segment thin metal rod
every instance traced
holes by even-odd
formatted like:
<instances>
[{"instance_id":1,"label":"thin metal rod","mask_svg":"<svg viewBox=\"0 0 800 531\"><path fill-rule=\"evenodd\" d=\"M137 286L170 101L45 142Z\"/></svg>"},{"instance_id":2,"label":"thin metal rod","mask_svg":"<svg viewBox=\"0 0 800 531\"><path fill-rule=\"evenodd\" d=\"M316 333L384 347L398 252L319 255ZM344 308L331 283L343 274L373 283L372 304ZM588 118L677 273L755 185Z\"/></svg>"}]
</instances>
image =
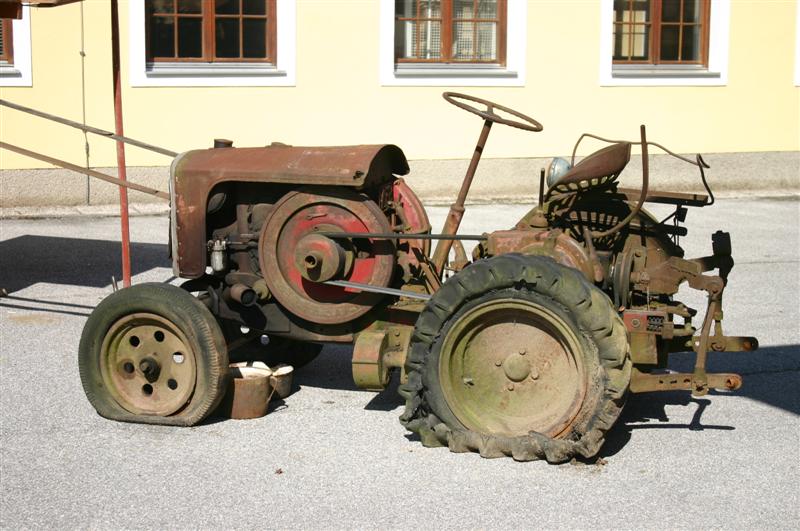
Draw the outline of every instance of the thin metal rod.
<instances>
[{"instance_id":1,"label":"thin metal rod","mask_svg":"<svg viewBox=\"0 0 800 531\"><path fill-rule=\"evenodd\" d=\"M464 205L482 154L492 126L492 121L487 119L484 123L479 138L456 200L451 206L441 233L454 236L457 232L464 214ZM432 265L438 275L442 276L452 245L452 240L443 240L438 242L431 260Z\"/></svg>"},{"instance_id":2,"label":"thin metal rod","mask_svg":"<svg viewBox=\"0 0 800 531\"><path fill-rule=\"evenodd\" d=\"M340 238L394 239L395 240L454 240L477 241L483 241L487 239L487 235L458 235L436 234L410 234L388 233L331 232L319 233L319 235L335 239Z\"/></svg>"},{"instance_id":3,"label":"thin metal rod","mask_svg":"<svg viewBox=\"0 0 800 531\"><path fill-rule=\"evenodd\" d=\"M629 143L633 145L641 145L643 142L632 142L624 140L615 140L602 137L588 133L583 133L579 138L574 147L572 152L570 164L574 166L576 153L578 146L584 137L593 138L608 143ZM703 159L694 161L675 153L658 143L650 141L646 143L660 149L666 153L674 157L693 165L703 168L709 169L711 167L702 160Z\"/></svg>"},{"instance_id":4,"label":"thin metal rod","mask_svg":"<svg viewBox=\"0 0 800 531\"><path fill-rule=\"evenodd\" d=\"M173 157L178 156L177 152L172 151L127 137L112 133L112 132L86 125L61 117L11 102L7 100L0 99L0 105L65 125L87 132L92 133L136 146L137 147L158 153L166 156Z\"/></svg>"},{"instance_id":5,"label":"thin metal rod","mask_svg":"<svg viewBox=\"0 0 800 531\"><path fill-rule=\"evenodd\" d=\"M97 178L110 183L128 188L164 199L169 201L170 197L168 193L157 190L138 184L122 180L112 176L87 168L83 167L58 159L57 159L4 142L0 141L0 149L4 149L54 165L86 175Z\"/></svg>"},{"instance_id":6,"label":"thin metal rod","mask_svg":"<svg viewBox=\"0 0 800 531\"><path fill-rule=\"evenodd\" d=\"M85 43L85 28L84 3L80 1L80 49L79 54L81 58L81 96L82 124L85 128L86 124L86 68L85 64L86 60ZM87 131L83 130L85 158L85 167L90 169L90 148ZM89 205L91 201L91 178L87 173L86 178L86 205Z\"/></svg>"},{"instance_id":7,"label":"thin metal rod","mask_svg":"<svg viewBox=\"0 0 800 531\"><path fill-rule=\"evenodd\" d=\"M122 182L127 180L126 172L125 145L121 139L124 135L123 123L121 89L119 21L118 12L118 0L111 0L112 63L115 127L115 134L118 138L116 144L117 161L119 178ZM120 185L119 190L122 260L123 287L131 287L131 265L128 196L126 187Z\"/></svg>"},{"instance_id":8,"label":"thin metal rod","mask_svg":"<svg viewBox=\"0 0 800 531\"><path fill-rule=\"evenodd\" d=\"M338 280L331 280L329 281L325 281L324 284L336 286L365 292L376 293L395 296L428 301L432 296L428 294L407 291L396 289L351 282Z\"/></svg>"}]
</instances>

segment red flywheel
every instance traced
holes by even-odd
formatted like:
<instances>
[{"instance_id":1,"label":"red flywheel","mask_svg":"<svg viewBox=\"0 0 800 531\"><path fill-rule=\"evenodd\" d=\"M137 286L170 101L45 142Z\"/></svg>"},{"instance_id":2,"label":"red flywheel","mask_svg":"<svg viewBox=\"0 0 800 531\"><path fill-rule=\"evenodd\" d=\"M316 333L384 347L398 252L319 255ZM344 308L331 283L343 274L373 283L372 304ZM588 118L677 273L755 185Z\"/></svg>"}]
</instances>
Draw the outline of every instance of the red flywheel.
<instances>
[{"instance_id":1,"label":"red flywheel","mask_svg":"<svg viewBox=\"0 0 800 531\"><path fill-rule=\"evenodd\" d=\"M303 319L320 324L339 324L348 322L365 314L381 299L382 295L357 291L322 283L327 280L343 280L383 287L389 286L395 267L395 246L391 240L349 239L334 239L326 237L320 233L343 232L383 233L392 232L389 222L377 204L367 197L349 189L335 188L306 188L287 194L278 201L263 226L259 242L259 256L261 271L273 296L291 313Z\"/></svg>"}]
</instances>

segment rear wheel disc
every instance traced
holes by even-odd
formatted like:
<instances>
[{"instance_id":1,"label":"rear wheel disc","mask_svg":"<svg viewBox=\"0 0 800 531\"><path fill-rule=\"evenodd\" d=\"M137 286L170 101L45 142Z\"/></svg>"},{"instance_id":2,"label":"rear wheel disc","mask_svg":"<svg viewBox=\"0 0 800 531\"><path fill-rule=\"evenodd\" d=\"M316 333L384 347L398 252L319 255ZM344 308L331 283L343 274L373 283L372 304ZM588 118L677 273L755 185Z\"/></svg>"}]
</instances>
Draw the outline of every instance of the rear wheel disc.
<instances>
[{"instance_id":1,"label":"rear wheel disc","mask_svg":"<svg viewBox=\"0 0 800 531\"><path fill-rule=\"evenodd\" d=\"M480 304L459 317L447 333L441 348L439 360L439 376L445 398L457 419L466 427L477 432L513 436L524 435L533 430L552 438L560 435L576 416L586 395L587 381L581 357L580 342L568 324L552 310L533 302L519 299L498 299Z\"/></svg>"},{"instance_id":2,"label":"rear wheel disc","mask_svg":"<svg viewBox=\"0 0 800 531\"><path fill-rule=\"evenodd\" d=\"M626 330L610 299L577 270L557 263L550 258L510 253L475 262L449 279L430 299L416 321L405 365L408 380L398 388L407 403L400 420L410 430L418 433L424 446L447 446L454 452L478 451L484 457L510 456L517 460L546 459L551 462L562 462L574 456L592 457L599 451L605 434L619 415L629 387L631 365Z\"/></svg>"}]
</instances>

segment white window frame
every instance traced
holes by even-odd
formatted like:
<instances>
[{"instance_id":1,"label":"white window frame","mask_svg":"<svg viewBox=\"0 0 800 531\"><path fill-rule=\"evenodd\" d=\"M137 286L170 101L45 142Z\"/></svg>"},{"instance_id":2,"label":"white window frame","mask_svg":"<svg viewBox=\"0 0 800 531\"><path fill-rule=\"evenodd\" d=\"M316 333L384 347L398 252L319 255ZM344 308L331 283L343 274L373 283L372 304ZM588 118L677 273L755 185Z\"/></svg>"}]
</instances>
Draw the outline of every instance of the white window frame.
<instances>
[{"instance_id":1,"label":"white window frame","mask_svg":"<svg viewBox=\"0 0 800 531\"><path fill-rule=\"evenodd\" d=\"M146 59L145 0L129 0L130 46L130 84L134 87L206 87L251 86L259 87L276 86L296 86L296 0L276 0L277 64L269 65L258 63L148 63Z\"/></svg>"},{"instance_id":2,"label":"white window frame","mask_svg":"<svg viewBox=\"0 0 800 531\"><path fill-rule=\"evenodd\" d=\"M600 63L600 86L725 86L728 82L728 64L730 21L730 0L711 0L710 6L708 68L691 65L614 65L612 60L613 52L613 0L601 0Z\"/></svg>"},{"instance_id":3,"label":"white window frame","mask_svg":"<svg viewBox=\"0 0 800 531\"><path fill-rule=\"evenodd\" d=\"M0 87L32 87L31 39L30 18L30 9L27 5L22 7L22 19L16 19L12 21L12 31L13 63L0 65Z\"/></svg>"},{"instance_id":4,"label":"white window frame","mask_svg":"<svg viewBox=\"0 0 800 531\"><path fill-rule=\"evenodd\" d=\"M395 0L381 0L380 7L379 38L379 62L380 84L384 86L440 86L444 87L465 86L524 86L527 39L527 0L508 0L507 5L506 63L504 67L489 65L423 65L405 64L398 66L395 62Z\"/></svg>"}]
</instances>

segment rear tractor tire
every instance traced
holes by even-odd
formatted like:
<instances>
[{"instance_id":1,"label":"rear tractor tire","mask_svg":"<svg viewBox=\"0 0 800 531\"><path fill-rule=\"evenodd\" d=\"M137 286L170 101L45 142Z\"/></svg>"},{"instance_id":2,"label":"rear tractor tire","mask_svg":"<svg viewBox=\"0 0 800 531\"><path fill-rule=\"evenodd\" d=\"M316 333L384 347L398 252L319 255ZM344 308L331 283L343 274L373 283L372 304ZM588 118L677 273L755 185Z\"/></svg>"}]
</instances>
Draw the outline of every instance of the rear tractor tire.
<instances>
[{"instance_id":1,"label":"rear tractor tire","mask_svg":"<svg viewBox=\"0 0 800 531\"><path fill-rule=\"evenodd\" d=\"M228 387L228 355L222 331L208 308L186 291L174 286L149 282L115 292L102 301L90 315L84 327L79 348L79 368L82 384L88 400L101 416L118 421L181 426L192 426L202 421L217 407Z\"/></svg>"},{"instance_id":2,"label":"rear tractor tire","mask_svg":"<svg viewBox=\"0 0 800 531\"><path fill-rule=\"evenodd\" d=\"M483 457L509 456L521 461L543 459L556 464L577 456L591 458L601 449L605 434L618 418L629 388L631 364L625 326L606 295L578 272L546 257L507 254L476 262L454 276L430 299L417 321L405 367L409 381L399 388L407 403L400 421L410 430L418 433L424 446L448 446L452 452L478 451Z\"/></svg>"}]
</instances>

